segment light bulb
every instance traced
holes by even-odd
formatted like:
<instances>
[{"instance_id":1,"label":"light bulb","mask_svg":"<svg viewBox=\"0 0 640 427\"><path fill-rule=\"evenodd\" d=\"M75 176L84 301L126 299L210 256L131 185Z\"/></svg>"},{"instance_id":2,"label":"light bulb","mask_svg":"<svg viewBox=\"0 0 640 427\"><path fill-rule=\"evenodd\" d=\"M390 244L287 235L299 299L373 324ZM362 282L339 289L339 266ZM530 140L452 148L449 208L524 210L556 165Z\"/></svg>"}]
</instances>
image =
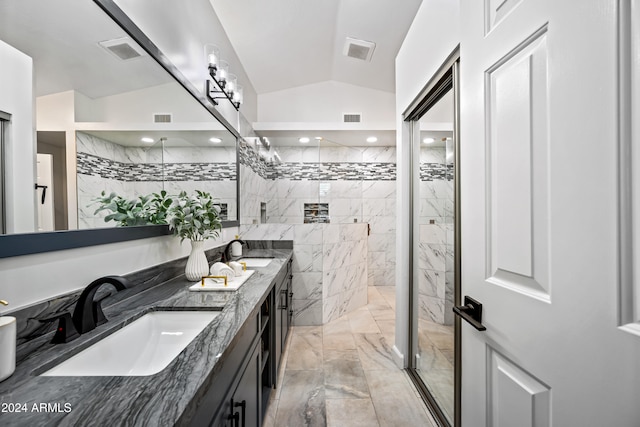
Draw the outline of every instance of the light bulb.
<instances>
[{"instance_id":1,"label":"light bulb","mask_svg":"<svg viewBox=\"0 0 640 427\"><path fill-rule=\"evenodd\" d=\"M208 65L210 69L216 70L219 64L220 58L220 51L215 45L207 44L205 47L205 54L207 59Z\"/></svg>"},{"instance_id":2,"label":"light bulb","mask_svg":"<svg viewBox=\"0 0 640 427\"><path fill-rule=\"evenodd\" d=\"M243 87L239 85L237 85L233 95L233 102L237 103L239 105L238 106L243 103Z\"/></svg>"},{"instance_id":3,"label":"light bulb","mask_svg":"<svg viewBox=\"0 0 640 427\"><path fill-rule=\"evenodd\" d=\"M237 77L233 74L229 74L227 78L225 89L225 90L232 98L236 89L237 81Z\"/></svg>"},{"instance_id":4,"label":"light bulb","mask_svg":"<svg viewBox=\"0 0 640 427\"><path fill-rule=\"evenodd\" d=\"M218 81L224 86L226 83L228 77L229 69L229 65L226 61L220 60L219 63L216 76Z\"/></svg>"}]
</instances>

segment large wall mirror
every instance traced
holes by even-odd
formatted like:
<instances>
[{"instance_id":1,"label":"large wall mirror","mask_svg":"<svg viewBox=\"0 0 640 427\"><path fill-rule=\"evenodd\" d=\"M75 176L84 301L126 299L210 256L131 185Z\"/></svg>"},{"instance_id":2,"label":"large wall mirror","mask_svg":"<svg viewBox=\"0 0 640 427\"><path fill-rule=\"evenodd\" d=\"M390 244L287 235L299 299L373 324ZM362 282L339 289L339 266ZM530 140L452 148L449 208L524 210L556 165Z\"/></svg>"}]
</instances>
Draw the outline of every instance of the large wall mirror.
<instances>
[{"instance_id":1,"label":"large wall mirror","mask_svg":"<svg viewBox=\"0 0 640 427\"><path fill-rule=\"evenodd\" d=\"M96 213L101 193L114 192L127 199L165 190L170 194L198 189L209 192L219 200L223 226L238 225L238 194L237 133L228 130L229 125L213 116L211 109L186 90L180 76L158 60L159 50L152 57L93 1L8 0L0 3L0 40L33 59L34 147L32 159L34 176L29 192L14 192L4 199L0 212L11 211L12 202L35 208L24 210L27 220L16 226L7 218L6 228L0 239L0 257L10 256L167 234L166 226L116 227L116 222L105 222L106 211ZM2 145L15 148L26 141L5 141ZM22 167L14 164L2 169L10 171Z\"/></svg>"}]
</instances>

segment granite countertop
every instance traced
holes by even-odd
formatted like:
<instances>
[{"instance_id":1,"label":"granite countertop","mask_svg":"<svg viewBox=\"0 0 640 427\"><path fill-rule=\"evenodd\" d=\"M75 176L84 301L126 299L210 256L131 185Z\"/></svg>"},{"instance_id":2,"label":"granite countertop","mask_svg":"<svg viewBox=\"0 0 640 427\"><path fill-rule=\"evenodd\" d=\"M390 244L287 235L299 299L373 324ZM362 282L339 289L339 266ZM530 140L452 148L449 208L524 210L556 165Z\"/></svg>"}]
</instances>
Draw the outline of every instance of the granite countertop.
<instances>
[{"instance_id":1,"label":"granite countertop","mask_svg":"<svg viewBox=\"0 0 640 427\"><path fill-rule=\"evenodd\" d=\"M224 352L247 319L259 309L258 305L267 295L281 269L293 255L291 249L251 249L244 257L275 257L267 267L250 269L257 270L237 292L191 292L186 289L192 284L182 276L151 288L104 310L109 322L69 343L54 345L33 354L17 366L14 375L0 384L0 426L74 425L83 426L145 425L154 426L168 426L188 421L181 417L190 406L191 402L203 392L200 388L220 360L224 359ZM219 315L161 372L152 376L97 377L48 377L38 375L143 315L153 310L221 310Z\"/></svg>"}]
</instances>

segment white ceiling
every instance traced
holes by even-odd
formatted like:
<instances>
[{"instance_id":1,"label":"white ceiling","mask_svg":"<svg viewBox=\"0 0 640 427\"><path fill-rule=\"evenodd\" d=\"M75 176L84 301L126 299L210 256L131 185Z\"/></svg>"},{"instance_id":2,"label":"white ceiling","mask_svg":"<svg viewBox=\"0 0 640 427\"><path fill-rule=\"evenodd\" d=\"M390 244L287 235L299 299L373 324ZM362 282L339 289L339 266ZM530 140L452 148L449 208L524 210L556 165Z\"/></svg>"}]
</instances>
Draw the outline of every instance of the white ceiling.
<instances>
[{"instance_id":1,"label":"white ceiling","mask_svg":"<svg viewBox=\"0 0 640 427\"><path fill-rule=\"evenodd\" d=\"M105 131L83 130L82 132L93 135L117 144L128 147L148 147L160 142L161 138L165 139L165 147L235 147L236 143L235 137L225 130L221 131L210 130L204 131L165 131L151 131L147 130L141 131ZM154 139L153 143L145 143L140 140L144 137ZM213 143L208 139L216 137L222 140L220 143Z\"/></svg>"},{"instance_id":2,"label":"white ceiling","mask_svg":"<svg viewBox=\"0 0 640 427\"><path fill-rule=\"evenodd\" d=\"M330 80L338 81L395 93L395 58L405 36L422 0L232 0L210 0L230 40L258 94ZM370 63L342 55L346 36L377 43Z\"/></svg>"},{"instance_id":3,"label":"white ceiling","mask_svg":"<svg viewBox=\"0 0 640 427\"><path fill-rule=\"evenodd\" d=\"M354 130L317 130L319 131L308 130L300 131L292 130L260 131L260 135L268 138L271 143L276 147L283 146L317 146L319 141L314 138L321 137L320 146L335 145L355 147L396 146L396 135L395 130L378 130L374 131ZM298 139L302 137L306 137L310 138L310 143L300 143ZM379 139L374 143L367 142L366 139L371 136L375 136Z\"/></svg>"},{"instance_id":4,"label":"white ceiling","mask_svg":"<svg viewBox=\"0 0 640 427\"><path fill-rule=\"evenodd\" d=\"M5 0L0 2L0 39L33 58L36 90L36 97L71 90L75 90L91 98L97 98L166 83L174 80L153 59L147 56L126 61L122 61L98 45L98 42L127 36L92 0Z\"/></svg>"}]
</instances>

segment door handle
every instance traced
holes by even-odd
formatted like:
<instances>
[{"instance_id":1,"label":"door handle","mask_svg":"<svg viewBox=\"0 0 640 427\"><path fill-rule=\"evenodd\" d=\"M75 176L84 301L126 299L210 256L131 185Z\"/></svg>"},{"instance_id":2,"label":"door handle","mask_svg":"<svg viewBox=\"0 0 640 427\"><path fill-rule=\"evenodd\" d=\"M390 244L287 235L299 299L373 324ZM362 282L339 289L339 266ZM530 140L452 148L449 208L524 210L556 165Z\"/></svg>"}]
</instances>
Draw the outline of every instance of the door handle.
<instances>
[{"instance_id":1,"label":"door handle","mask_svg":"<svg viewBox=\"0 0 640 427\"><path fill-rule=\"evenodd\" d=\"M242 427L246 427L246 420L245 416L246 408L246 400L244 400L240 403L235 403L234 407L240 407L242 411L241 417L242 423Z\"/></svg>"},{"instance_id":2,"label":"door handle","mask_svg":"<svg viewBox=\"0 0 640 427\"><path fill-rule=\"evenodd\" d=\"M453 310L455 314L461 317L479 331L485 331L486 327L482 323L482 304L477 301L469 296L464 296L464 306L454 306Z\"/></svg>"},{"instance_id":3,"label":"door handle","mask_svg":"<svg viewBox=\"0 0 640 427\"><path fill-rule=\"evenodd\" d=\"M234 412L236 413L231 414L226 418L231 421L232 425L232 427L240 427L240 413L238 412Z\"/></svg>"}]
</instances>

